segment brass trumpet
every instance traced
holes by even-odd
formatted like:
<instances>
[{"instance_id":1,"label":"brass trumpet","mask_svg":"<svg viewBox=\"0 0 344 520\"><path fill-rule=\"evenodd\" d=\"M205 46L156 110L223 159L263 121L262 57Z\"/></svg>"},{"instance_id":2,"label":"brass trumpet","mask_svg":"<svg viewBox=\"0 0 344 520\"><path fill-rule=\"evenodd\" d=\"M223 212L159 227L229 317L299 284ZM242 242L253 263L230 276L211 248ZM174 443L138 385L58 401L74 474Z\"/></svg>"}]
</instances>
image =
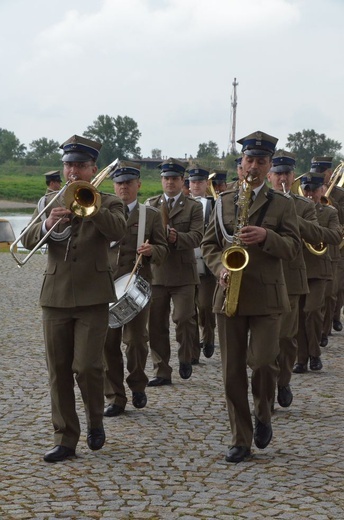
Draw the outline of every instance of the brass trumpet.
<instances>
[{"instance_id":1,"label":"brass trumpet","mask_svg":"<svg viewBox=\"0 0 344 520\"><path fill-rule=\"evenodd\" d=\"M80 217L93 216L99 211L101 203L101 197L96 188L108 177L112 174L118 163L119 159L117 159L108 166L99 172L96 176L90 183L86 181L68 181L62 189L58 191L54 197L49 202L28 225L13 243L11 244L10 251L19 268L26 264L27 262L36 251L41 248L48 238L63 219L64 217L58 219L26 257L22 260L15 254L17 245L34 224L38 222L45 213L47 209L53 205L55 201L63 196L66 208L70 209L74 214Z\"/></svg>"}]
</instances>

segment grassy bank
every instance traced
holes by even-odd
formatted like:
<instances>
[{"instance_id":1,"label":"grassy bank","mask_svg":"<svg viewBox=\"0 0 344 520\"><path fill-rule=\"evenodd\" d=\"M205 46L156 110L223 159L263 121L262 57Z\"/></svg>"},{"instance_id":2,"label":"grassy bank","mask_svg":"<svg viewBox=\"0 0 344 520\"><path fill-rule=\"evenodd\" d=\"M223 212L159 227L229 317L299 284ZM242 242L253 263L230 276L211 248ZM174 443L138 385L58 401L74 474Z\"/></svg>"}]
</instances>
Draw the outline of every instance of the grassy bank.
<instances>
[{"instance_id":1,"label":"grassy bank","mask_svg":"<svg viewBox=\"0 0 344 520\"><path fill-rule=\"evenodd\" d=\"M46 190L45 179L41 173L36 174L21 172L23 173L5 173L0 170L0 199L25 202L36 203ZM161 193L161 184L159 172L141 171L142 184L139 196L141 202L154 195ZM107 178L99 188L100 191L113 193L113 182Z\"/></svg>"}]
</instances>

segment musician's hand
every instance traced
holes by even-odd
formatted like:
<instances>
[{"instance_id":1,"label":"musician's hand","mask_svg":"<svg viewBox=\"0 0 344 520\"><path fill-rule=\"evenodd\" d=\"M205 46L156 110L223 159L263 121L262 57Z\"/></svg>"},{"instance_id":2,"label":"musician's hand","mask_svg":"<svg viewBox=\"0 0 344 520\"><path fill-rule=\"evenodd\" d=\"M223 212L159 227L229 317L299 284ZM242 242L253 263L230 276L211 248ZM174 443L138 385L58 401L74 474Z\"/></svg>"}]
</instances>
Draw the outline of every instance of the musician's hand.
<instances>
[{"instance_id":1,"label":"musician's hand","mask_svg":"<svg viewBox=\"0 0 344 520\"><path fill-rule=\"evenodd\" d=\"M267 234L267 232L265 228L257 226L244 226L239 234L239 238L242 243L246 245L250 245L257 244L264 242L266 238Z\"/></svg>"},{"instance_id":2,"label":"musician's hand","mask_svg":"<svg viewBox=\"0 0 344 520\"><path fill-rule=\"evenodd\" d=\"M175 244L177 240L178 235L177 231L173 228L169 228L169 232L167 237L167 241L172 244Z\"/></svg>"},{"instance_id":3,"label":"musician's hand","mask_svg":"<svg viewBox=\"0 0 344 520\"><path fill-rule=\"evenodd\" d=\"M220 273L219 281L219 285L222 287L227 287L230 275L231 275L230 271L226 270L228 269L223 268Z\"/></svg>"},{"instance_id":4,"label":"musician's hand","mask_svg":"<svg viewBox=\"0 0 344 520\"><path fill-rule=\"evenodd\" d=\"M146 257L152 256L152 245L147 242L143 244L138 248L137 252L140 256L141 253L143 256L148 256Z\"/></svg>"},{"instance_id":5,"label":"musician's hand","mask_svg":"<svg viewBox=\"0 0 344 520\"><path fill-rule=\"evenodd\" d=\"M62 218L61 223L65 223L70 221L70 216L72 213L72 211L63 207L56 207L51 210L51 211L48 217L45 222L46 229L48 230L61 218Z\"/></svg>"}]
</instances>

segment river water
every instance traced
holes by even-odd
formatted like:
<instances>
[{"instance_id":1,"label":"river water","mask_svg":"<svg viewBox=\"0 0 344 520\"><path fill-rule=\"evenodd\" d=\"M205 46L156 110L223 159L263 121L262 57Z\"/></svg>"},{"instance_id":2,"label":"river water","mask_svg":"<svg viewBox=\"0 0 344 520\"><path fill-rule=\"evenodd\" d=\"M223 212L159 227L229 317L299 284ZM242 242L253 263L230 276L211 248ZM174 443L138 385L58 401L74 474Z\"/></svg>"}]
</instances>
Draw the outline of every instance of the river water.
<instances>
[{"instance_id":1,"label":"river water","mask_svg":"<svg viewBox=\"0 0 344 520\"><path fill-rule=\"evenodd\" d=\"M0 212L0 218L7 219L10 223L13 229L16 238L18 237L31 219L31 214L26 213L22 213L19 211L14 211L12 212ZM19 242L18 247L22 247L21 241Z\"/></svg>"}]
</instances>

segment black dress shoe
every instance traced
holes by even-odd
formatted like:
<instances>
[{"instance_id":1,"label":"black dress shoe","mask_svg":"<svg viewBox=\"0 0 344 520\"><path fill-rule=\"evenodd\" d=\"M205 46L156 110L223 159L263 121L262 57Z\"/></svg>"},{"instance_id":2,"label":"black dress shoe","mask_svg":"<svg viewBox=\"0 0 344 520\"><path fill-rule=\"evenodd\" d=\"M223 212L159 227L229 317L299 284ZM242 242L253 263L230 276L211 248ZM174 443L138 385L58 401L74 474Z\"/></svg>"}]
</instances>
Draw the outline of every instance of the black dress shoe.
<instances>
[{"instance_id":1,"label":"black dress shoe","mask_svg":"<svg viewBox=\"0 0 344 520\"><path fill-rule=\"evenodd\" d=\"M214 353L215 347L213 344L205 344L203 347L203 354L206 358L210 358L212 357Z\"/></svg>"},{"instance_id":2,"label":"black dress shoe","mask_svg":"<svg viewBox=\"0 0 344 520\"><path fill-rule=\"evenodd\" d=\"M322 369L323 367L323 365L321 361L320 357L315 357L311 356L310 359L310 369L314 371L318 371Z\"/></svg>"},{"instance_id":3,"label":"black dress shoe","mask_svg":"<svg viewBox=\"0 0 344 520\"><path fill-rule=\"evenodd\" d=\"M116 404L110 404L105 408L104 412L104 416L109 417L114 417L124 413L124 408Z\"/></svg>"},{"instance_id":4,"label":"black dress shoe","mask_svg":"<svg viewBox=\"0 0 344 520\"><path fill-rule=\"evenodd\" d=\"M132 403L135 408L140 409L145 407L147 403L147 396L145 392L133 392L132 395Z\"/></svg>"},{"instance_id":5,"label":"black dress shoe","mask_svg":"<svg viewBox=\"0 0 344 520\"><path fill-rule=\"evenodd\" d=\"M322 333L321 339L319 345L322 347L326 347L328 344L328 339L327 335L323 334Z\"/></svg>"},{"instance_id":6,"label":"black dress shoe","mask_svg":"<svg viewBox=\"0 0 344 520\"><path fill-rule=\"evenodd\" d=\"M281 407L289 407L291 404L293 400L293 395L289 385L285 386L278 386L278 391L277 400L278 402Z\"/></svg>"},{"instance_id":7,"label":"black dress shoe","mask_svg":"<svg viewBox=\"0 0 344 520\"><path fill-rule=\"evenodd\" d=\"M87 439L87 443L89 448L94 451L98 450L102 448L105 442L105 432L103 426L102 426L98 428L93 428L88 431Z\"/></svg>"},{"instance_id":8,"label":"black dress shoe","mask_svg":"<svg viewBox=\"0 0 344 520\"><path fill-rule=\"evenodd\" d=\"M191 363L180 363L179 368L179 374L182 379L188 379L191 377L192 373L192 367Z\"/></svg>"},{"instance_id":9,"label":"black dress shoe","mask_svg":"<svg viewBox=\"0 0 344 520\"><path fill-rule=\"evenodd\" d=\"M296 363L293 369L293 373L295 373L299 374L307 372L307 364Z\"/></svg>"},{"instance_id":10,"label":"black dress shoe","mask_svg":"<svg viewBox=\"0 0 344 520\"><path fill-rule=\"evenodd\" d=\"M225 457L226 462L231 462L235 463L243 461L246 458L250 457L251 453L250 449L246 447L242 446L232 446L228 451Z\"/></svg>"},{"instance_id":11,"label":"black dress shoe","mask_svg":"<svg viewBox=\"0 0 344 520\"><path fill-rule=\"evenodd\" d=\"M57 445L52 449L45 454L44 457L44 461L49 462L59 462L71 457L75 457L75 449L74 449L60 445Z\"/></svg>"},{"instance_id":12,"label":"black dress shoe","mask_svg":"<svg viewBox=\"0 0 344 520\"><path fill-rule=\"evenodd\" d=\"M261 422L256 418L255 419L254 440L257 447L257 448L262 449L266 448L270 442L272 438L272 430L271 423L265 424Z\"/></svg>"},{"instance_id":13,"label":"black dress shoe","mask_svg":"<svg viewBox=\"0 0 344 520\"><path fill-rule=\"evenodd\" d=\"M167 385L171 385L172 383L171 379L164 378L160 377L155 377L149 381L147 385L149 387L163 386Z\"/></svg>"},{"instance_id":14,"label":"black dress shoe","mask_svg":"<svg viewBox=\"0 0 344 520\"><path fill-rule=\"evenodd\" d=\"M337 320L333 320L333 328L334 330L340 332L338 331L342 331L343 327L341 322Z\"/></svg>"}]
</instances>

